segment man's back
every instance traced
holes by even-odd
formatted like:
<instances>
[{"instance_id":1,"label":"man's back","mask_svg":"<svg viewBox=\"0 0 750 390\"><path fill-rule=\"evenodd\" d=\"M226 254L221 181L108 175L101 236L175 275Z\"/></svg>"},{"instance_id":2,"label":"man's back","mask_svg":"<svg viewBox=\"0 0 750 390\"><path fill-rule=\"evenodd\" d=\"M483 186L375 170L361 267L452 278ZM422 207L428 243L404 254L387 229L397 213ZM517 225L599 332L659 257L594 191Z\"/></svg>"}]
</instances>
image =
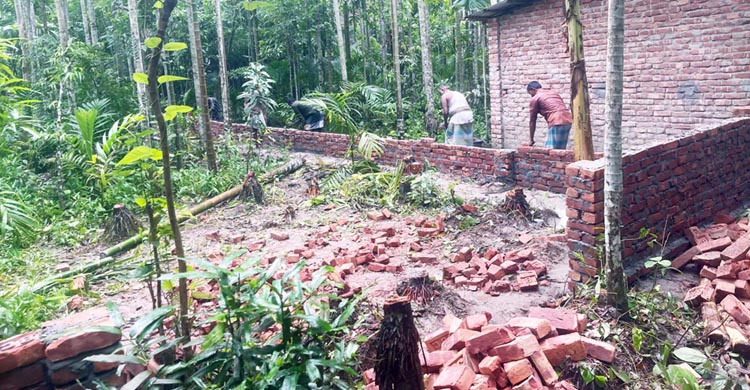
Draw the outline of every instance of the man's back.
<instances>
[{"instance_id":1,"label":"man's back","mask_svg":"<svg viewBox=\"0 0 750 390\"><path fill-rule=\"evenodd\" d=\"M532 97L530 104L530 110L532 117L541 114L545 119L549 127L561 125L572 124L572 113L568 110L567 106L562 99L560 95L553 91L541 89Z\"/></svg>"}]
</instances>

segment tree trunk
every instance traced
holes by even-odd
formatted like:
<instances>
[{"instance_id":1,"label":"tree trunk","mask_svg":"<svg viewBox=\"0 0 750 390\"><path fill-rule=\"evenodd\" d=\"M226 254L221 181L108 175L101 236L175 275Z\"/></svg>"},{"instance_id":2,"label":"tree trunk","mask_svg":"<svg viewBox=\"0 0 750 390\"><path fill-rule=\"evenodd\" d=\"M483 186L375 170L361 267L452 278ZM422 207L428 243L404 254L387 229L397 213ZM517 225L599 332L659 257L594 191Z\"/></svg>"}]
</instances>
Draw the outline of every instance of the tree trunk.
<instances>
[{"instance_id":1,"label":"tree trunk","mask_svg":"<svg viewBox=\"0 0 750 390\"><path fill-rule=\"evenodd\" d=\"M368 24L367 11L367 5L366 0L361 0L360 5L360 14L361 19L360 19L362 39L361 38L363 51L364 52L363 59L364 78L366 83L371 84L372 74L370 70L370 52L371 48L370 43L370 37Z\"/></svg>"},{"instance_id":2,"label":"tree trunk","mask_svg":"<svg viewBox=\"0 0 750 390\"><path fill-rule=\"evenodd\" d=\"M434 93L431 48L431 43L429 17L429 13L425 0L417 0L419 25L420 29L421 58L423 85L425 94L426 102L425 125L429 135L432 138L437 127L437 122L434 109Z\"/></svg>"},{"instance_id":3,"label":"tree trunk","mask_svg":"<svg viewBox=\"0 0 750 390\"><path fill-rule=\"evenodd\" d=\"M140 73L144 73L144 67L143 54L141 48L141 39L140 28L138 22L138 15L137 0L128 0L127 4L129 20L130 25L134 67L135 72ZM140 83L136 83L137 94L140 112L146 119L148 124L149 115L147 101L147 97L146 86Z\"/></svg>"},{"instance_id":4,"label":"tree trunk","mask_svg":"<svg viewBox=\"0 0 750 390\"><path fill-rule=\"evenodd\" d=\"M337 33L337 39L338 45L342 79L344 82L348 81L347 69L346 62L346 50L343 32L342 19L341 11L339 5L339 0L332 0L333 4L333 8L335 21L335 25Z\"/></svg>"},{"instance_id":5,"label":"tree trunk","mask_svg":"<svg viewBox=\"0 0 750 390\"><path fill-rule=\"evenodd\" d=\"M343 5L343 22L344 44L346 51L346 59L348 63L351 62L351 45L350 22L350 17L349 0L344 0Z\"/></svg>"},{"instance_id":6,"label":"tree trunk","mask_svg":"<svg viewBox=\"0 0 750 390\"><path fill-rule=\"evenodd\" d=\"M44 34L48 34L48 28L47 9L46 0L40 0L39 4L41 17L42 19L42 26Z\"/></svg>"},{"instance_id":7,"label":"tree trunk","mask_svg":"<svg viewBox=\"0 0 750 390\"><path fill-rule=\"evenodd\" d=\"M565 0L565 14L568 32L568 50L570 57L571 87L571 108L573 116L574 148L575 160L594 160L594 152L589 107L589 94L584 57L583 34L583 29L580 19L580 0Z\"/></svg>"},{"instance_id":8,"label":"tree trunk","mask_svg":"<svg viewBox=\"0 0 750 390\"><path fill-rule=\"evenodd\" d=\"M82 19L82 23L84 32L84 40L86 44L91 45L90 34L89 29L90 25L88 19L88 14L86 0L80 0L80 6Z\"/></svg>"},{"instance_id":9,"label":"tree trunk","mask_svg":"<svg viewBox=\"0 0 750 390\"><path fill-rule=\"evenodd\" d=\"M409 298L405 297L389 298L384 304L384 316L379 329L375 343L377 356L375 365L376 383L381 390L425 390L420 361L420 348L419 335L415 325Z\"/></svg>"},{"instance_id":10,"label":"tree trunk","mask_svg":"<svg viewBox=\"0 0 750 390\"><path fill-rule=\"evenodd\" d=\"M455 11L455 29L454 33L455 45L455 76L456 84L455 89L458 91L463 91L463 53L462 42L461 13L461 9L457 8Z\"/></svg>"},{"instance_id":11,"label":"tree trunk","mask_svg":"<svg viewBox=\"0 0 750 390\"><path fill-rule=\"evenodd\" d=\"M606 160L604 196L605 208L605 248L606 256L608 301L622 313L628 310L627 286L622 259L621 224L622 191L623 187L621 126L622 122L624 34L624 0L609 0L608 17L608 29L606 97L606 121L605 156Z\"/></svg>"},{"instance_id":12,"label":"tree trunk","mask_svg":"<svg viewBox=\"0 0 750 390\"><path fill-rule=\"evenodd\" d=\"M318 88L322 90L325 82L324 79L324 62L325 60L323 52L322 35L322 26L317 26L315 35L316 57L316 65L318 80Z\"/></svg>"},{"instance_id":13,"label":"tree trunk","mask_svg":"<svg viewBox=\"0 0 750 390\"><path fill-rule=\"evenodd\" d=\"M96 26L96 20L94 4L92 0L85 0L87 4L88 17L89 27L90 40L92 45L98 45L98 30Z\"/></svg>"},{"instance_id":14,"label":"tree trunk","mask_svg":"<svg viewBox=\"0 0 750 390\"><path fill-rule=\"evenodd\" d=\"M400 63L399 35L398 32L398 15L397 11L398 7L398 0L391 0L392 31L393 39L393 52L394 74L396 93L397 123L397 131L399 140L404 138L404 127L402 101L401 86Z\"/></svg>"},{"instance_id":15,"label":"tree trunk","mask_svg":"<svg viewBox=\"0 0 750 390\"><path fill-rule=\"evenodd\" d=\"M480 34L480 29L481 23L476 23L476 29L473 29L472 39L473 45L472 72L473 81L472 90L481 92L479 81L479 69L478 62L479 58ZM480 96L474 95L473 102L474 104L478 103Z\"/></svg>"},{"instance_id":16,"label":"tree trunk","mask_svg":"<svg viewBox=\"0 0 750 390\"><path fill-rule=\"evenodd\" d=\"M195 86L196 104L199 111L199 124L203 132L208 168L213 172L217 171L216 153L214 148L213 137L210 130L210 125L208 99L206 87L205 74L199 23L195 9L194 0L187 0L188 18L188 25L191 47L191 54L193 65L194 78Z\"/></svg>"},{"instance_id":17,"label":"tree trunk","mask_svg":"<svg viewBox=\"0 0 750 390\"><path fill-rule=\"evenodd\" d=\"M231 132L231 110L229 94L229 87L227 73L227 60L225 47L221 5L221 0L215 0L216 24L218 42L219 62L219 69L221 88L222 102L225 131Z\"/></svg>"},{"instance_id":18,"label":"tree trunk","mask_svg":"<svg viewBox=\"0 0 750 390\"><path fill-rule=\"evenodd\" d=\"M148 91L151 108L154 114L159 131L161 148L163 155L163 168L165 191L165 197L167 202L168 214L175 246L175 253L178 263L178 270L181 274L187 271L183 246L176 210L172 186L170 158L167 129L163 114L158 92L159 61L169 19L178 0L164 0L158 21L156 37L161 38L161 43L153 50L148 69ZM190 322L188 318L188 305L187 282L184 277L179 279L179 285L178 289L180 306L179 317L181 336L185 338L185 344L190 341ZM186 350L186 361L191 356L190 351Z\"/></svg>"},{"instance_id":19,"label":"tree trunk","mask_svg":"<svg viewBox=\"0 0 750 390\"><path fill-rule=\"evenodd\" d=\"M33 70L31 50L34 37L33 28L34 21L33 16L33 4L28 0L14 0L16 19L20 41L20 45L22 53L22 77L27 81L33 81Z\"/></svg>"},{"instance_id":20,"label":"tree trunk","mask_svg":"<svg viewBox=\"0 0 750 390\"><path fill-rule=\"evenodd\" d=\"M380 39L381 43L381 75L384 88L388 89L387 74L387 49L388 45L387 34L387 30L385 20L385 15L386 11L382 0L378 0L379 8Z\"/></svg>"},{"instance_id":21,"label":"tree trunk","mask_svg":"<svg viewBox=\"0 0 750 390\"><path fill-rule=\"evenodd\" d=\"M63 51L67 49L70 37L69 36L68 17L67 4L67 0L55 0L55 4L57 17L58 21L58 30L59 46Z\"/></svg>"}]
</instances>

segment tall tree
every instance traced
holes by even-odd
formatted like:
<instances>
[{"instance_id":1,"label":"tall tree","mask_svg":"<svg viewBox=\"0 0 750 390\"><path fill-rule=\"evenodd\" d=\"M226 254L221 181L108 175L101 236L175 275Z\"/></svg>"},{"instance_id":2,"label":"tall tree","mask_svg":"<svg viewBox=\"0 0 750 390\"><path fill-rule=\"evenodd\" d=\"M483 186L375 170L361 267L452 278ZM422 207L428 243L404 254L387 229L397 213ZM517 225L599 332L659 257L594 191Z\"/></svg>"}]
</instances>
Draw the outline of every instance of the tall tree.
<instances>
[{"instance_id":1,"label":"tall tree","mask_svg":"<svg viewBox=\"0 0 750 390\"><path fill-rule=\"evenodd\" d=\"M400 57L398 26L398 0L391 0L392 36L393 34L393 52L394 74L396 93L397 127L398 139L404 139L404 127L402 101L400 65Z\"/></svg>"},{"instance_id":2,"label":"tall tree","mask_svg":"<svg viewBox=\"0 0 750 390\"><path fill-rule=\"evenodd\" d=\"M63 51L67 49L69 43L70 35L69 37L68 16L68 9L67 0L55 0L55 5L58 22L58 30L59 46Z\"/></svg>"},{"instance_id":3,"label":"tall tree","mask_svg":"<svg viewBox=\"0 0 750 390\"><path fill-rule=\"evenodd\" d=\"M431 45L429 14L425 0L417 0L418 15L420 30L421 54L422 74L426 103L425 124L431 138L434 136L435 129L437 128L437 121L434 110L434 99L433 72L432 68Z\"/></svg>"},{"instance_id":4,"label":"tall tree","mask_svg":"<svg viewBox=\"0 0 750 390\"><path fill-rule=\"evenodd\" d=\"M82 19L82 23L84 31L84 40L87 44L91 44L90 34L89 30L90 26L88 19L88 15L87 6L86 0L80 0L80 6Z\"/></svg>"},{"instance_id":5,"label":"tall tree","mask_svg":"<svg viewBox=\"0 0 750 390\"><path fill-rule=\"evenodd\" d=\"M387 31L385 17L386 10L382 0L378 0L379 10L380 40L380 44L381 48L380 52L381 56L381 76L384 89L388 86L386 74L387 64L387 46L388 48Z\"/></svg>"},{"instance_id":6,"label":"tall tree","mask_svg":"<svg viewBox=\"0 0 750 390\"><path fill-rule=\"evenodd\" d=\"M134 70L137 73L144 73L144 66L143 55L141 47L141 36L138 18L138 7L137 0L128 0L127 2L128 14L130 27L133 56ZM136 87L140 113L148 120L149 117L148 112L147 95L146 86L137 82Z\"/></svg>"},{"instance_id":7,"label":"tall tree","mask_svg":"<svg viewBox=\"0 0 750 390\"><path fill-rule=\"evenodd\" d=\"M461 91L463 90L463 71L463 49L462 45L461 8L455 7L455 27L454 31L455 47L455 72L456 90Z\"/></svg>"},{"instance_id":8,"label":"tall tree","mask_svg":"<svg viewBox=\"0 0 750 390\"><path fill-rule=\"evenodd\" d=\"M568 51L570 56L571 90L571 107L573 116L574 146L575 160L594 160L594 152L589 107L589 94L584 57L583 34L583 28L580 19L580 0L564 0L568 35Z\"/></svg>"},{"instance_id":9,"label":"tall tree","mask_svg":"<svg viewBox=\"0 0 750 390\"><path fill-rule=\"evenodd\" d=\"M339 0L332 0L336 30L337 32L337 39L339 51L339 55L342 79L344 82L348 81L346 58L346 48L343 31L343 24L341 12L339 2Z\"/></svg>"},{"instance_id":10,"label":"tall tree","mask_svg":"<svg viewBox=\"0 0 750 390\"><path fill-rule=\"evenodd\" d=\"M216 24L218 45L219 57L219 70L221 89L224 124L226 130L231 131L231 120L230 116L231 110L229 94L229 87L227 73L227 59L224 41L224 36L221 5L221 0L215 0L214 2L216 15Z\"/></svg>"},{"instance_id":11,"label":"tall tree","mask_svg":"<svg viewBox=\"0 0 750 390\"><path fill-rule=\"evenodd\" d=\"M195 6L195 0L186 0L187 6L188 26L192 64L196 101L196 105L199 110L198 116L198 120L204 142L208 167L214 173L217 169L216 154L213 142L213 136L210 130L210 126L209 109L202 49L199 21L197 17Z\"/></svg>"},{"instance_id":12,"label":"tall tree","mask_svg":"<svg viewBox=\"0 0 750 390\"><path fill-rule=\"evenodd\" d=\"M605 207L605 257L607 269L607 279L608 301L621 312L628 310L627 286L622 259L621 222L622 193L623 189L622 154L622 138L621 133L622 115L624 59L624 0L609 0L608 10L606 102L606 117L605 160L606 158L604 197Z\"/></svg>"},{"instance_id":13,"label":"tall tree","mask_svg":"<svg viewBox=\"0 0 750 390\"><path fill-rule=\"evenodd\" d=\"M160 38L160 42L152 53L148 68L148 93L152 111L155 117L160 136L160 148L161 146L166 202L167 200L168 215L175 247L175 252L178 262L178 269L180 273L185 273L187 269L179 224L177 217L172 186L169 143L166 123L162 111L158 90L159 62L169 20L172 12L177 4L177 0L164 0L158 20L156 37ZM185 338L186 344L190 339L190 329L188 315L188 304L187 283L185 277L180 277L178 288L180 307L179 317L181 336Z\"/></svg>"},{"instance_id":14,"label":"tall tree","mask_svg":"<svg viewBox=\"0 0 750 390\"><path fill-rule=\"evenodd\" d=\"M94 4L93 0L85 0L87 7L88 16L87 19L89 24L89 28L88 28L90 36L90 41L92 45L98 45L98 30L96 24L96 20Z\"/></svg>"},{"instance_id":15,"label":"tall tree","mask_svg":"<svg viewBox=\"0 0 750 390\"><path fill-rule=\"evenodd\" d=\"M22 77L28 81L34 81L34 70L32 56L32 51L36 34L33 1L29 0L14 0L15 11L19 37L21 41L20 45L22 53Z\"/></svg>"}]
</instances>

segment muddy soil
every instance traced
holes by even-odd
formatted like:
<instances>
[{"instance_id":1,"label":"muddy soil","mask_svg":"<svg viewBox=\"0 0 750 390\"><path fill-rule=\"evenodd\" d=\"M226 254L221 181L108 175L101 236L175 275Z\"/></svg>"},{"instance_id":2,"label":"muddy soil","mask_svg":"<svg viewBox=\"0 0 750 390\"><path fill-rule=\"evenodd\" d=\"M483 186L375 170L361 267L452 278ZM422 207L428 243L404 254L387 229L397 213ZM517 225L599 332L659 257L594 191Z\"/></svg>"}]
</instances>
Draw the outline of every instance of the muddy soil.
<instances>
[{"instance_id":1,"label":"muddy soil","mask_svg":"<svg viewBox=\"0 0 750 390\"><path fill-rule=\"evenodd\" d=\"M266 245L259 250L251 252L252 256L284 258L287 253L302 247L311 238L325 238L329 245L314 249L315 255L307 261L315 269L334 257L340 247L353 251L370 242L371 232L390 226L394 227L402 245L387 250L392 262L403 265L402 273L372 272L361 266L345 280L353 287L362 286L370 304L378 307L400 282L411 276L425 273L441 281L443 265L449 264L449 255L464 246L469 246L480 252L492 247L504 252L534 244L534 256L548 266L547 284L532 292L509 292L493 297L481 291L473 291L444 284L441 294L428 305L419 305L415 308L420 332L434 331L445 312L460 315L488 312L493 316L492 322L502 323L514 316L522 315L528 307L553 301L564 292L568 269L567 249L563 243L546 241L542 237L558 232L565 226L564 196L533 190L524 190L530 205L543 211L531 220L516 218L497 212L497 206L510 188L499 183L476 183L466 179L443 174L434 174L436 184L446 190L453 183L455 194L467 203L479 206L479 212L470 215L479 224L460 224L469 214L452 209L436 210L392 210L392 219L378 222L367 219L366 210L357 210L345 205L309 205L308 180L324 168L342 164L343 160L295 152L291 158L302 157L308 162L303 169L265 188L267 203L263 207L235 201L210 210L184 227L182 231L186 256L204 258L225 254L259 240L265 240ZM99 285L94 288L105 297L119 304L127 323L131 323L151 309L151 299L145 284L135 281L117 285L118 291ZM439 214L447 217L446 233L430 238L418 237L415 226L406 223L406 219L421 216L432 218ZM437 255L438 263L428 265L409 261L409 246L410 242L419 242L424 248L423 252ZM278 242L270 237L271 232L286 232L291 239ZM531 243L523 244L518 240L534 238ZM148 255L146 249L140 248L144 257ZM330 225L336 230L327 232Z\"/></svg>"}]
</instances>

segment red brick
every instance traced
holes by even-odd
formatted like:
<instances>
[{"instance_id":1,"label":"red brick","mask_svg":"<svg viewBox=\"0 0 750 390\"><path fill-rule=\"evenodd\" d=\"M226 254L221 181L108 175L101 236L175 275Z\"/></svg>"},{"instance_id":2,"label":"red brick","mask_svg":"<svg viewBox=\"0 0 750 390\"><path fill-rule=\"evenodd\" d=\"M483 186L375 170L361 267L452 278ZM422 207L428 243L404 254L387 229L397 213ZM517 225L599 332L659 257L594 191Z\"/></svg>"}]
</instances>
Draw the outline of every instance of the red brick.
<instances>
[{"instance_id":1,"label":"red brick","mask_svg":"<svg viewBox=\"0 0 750 390\"><path fill-rule=\"evenodd\" d=\"M416 242L412 242L411 244L410 242L410 250L416 252L420 252L422 251L422 247L420 244Z\"/></svg>"},{"instance_id":2,"label":"red brick","mask_svg":"<svg viewBox=\"0 0 750 390\"><path fill-rule=\"evenodd\" d=\"M721 263L721 252L717 251L711 251L699 254L693 257L692 261L697 263L701 265L707 265L713 267L718 267Z\"/></svg>"},{"instance_id":3,"label":"red brick","mask_svg":"<svg viewBox=\"0 0 750 390\"><path fill-rule=\"evenodd\" d=\"M392 212L388 209L382 209L381 214L387 219L391 219L393 216Z\"/></svg>"},{"instance_id":4,"label":"red brick","mask_svg":"<svg viewBox=\"0 0 750 390\"><path fill-rule=\"evenodd\" d=\"M721 252L722 258L734 261L740 260L747 254L750 249L750 232L741 237Z\"/></svg>"},{"instance_id":5,"label":"red brick","mask_svg":"<svg viewBox=\"0 0 750 390\"><path fill-rule=\"evenodd\" d=\"M737 322L741 324L745 324L750 323L750 309L749 309L733 295L728 295L721 300L721 304L722 308L734 318Z\"/></svg>"},{"instance_id":6,"label":"red brick","mask_svg":"<svg viewBox=\"0 0 750 390\"><path fill-rule=\"evenodd\" d=\"M692 226L692 227L685 229L685 235L689 242L694 246L698 245L698 242L703 242L708 235L701 231L698 227Z\"/></svg>"},{"instance_id":7,"label":"red brick","mask_svg":"<svg viewBox=\"0 0 750 390\"><path fill-rule=\"evenodd\" d=\"M490 265L487 272L489 277L493 280L497 280L501 279L505 276L505 272L503 271L501 267L498 266L493 264L494 265Z\"/></svg>"},{"instance_id":8,"label":"red brick","mask_svg":"<svg viewBox=\"0 0 750 390\"><path fill-rule=\"evenodd\" d=\"M437 262L437 256L432 254L427 253L423 253L419 252L421 253L412 253L410 257L411 257L412 261L414 261L426 264L436 264Z\"/></svg>"},{"instance_id":9,"label":"red brick","mask_svg":"<svg viewBox=\"0 0 750 390\"><path fill-rule=\"evenodd\" d=\"M568 309L555 308L529 307L528 317L544 319L548 320L552 326L557 330L559 334L563 334L577 332L578 328L578 322L576 312Z\"/></svg>"},{"instance_id":10,"label":"red brick","mask_svg":"<svg viewBox=\"0 0 750 390\"><path fill-rule=\"evenodd\" d=\"M479 209L475 206L470 204L463 204L461 207L463 210L469 213L476 213L478 210Z\"/></svg>"},{"instance_id":11,"label":"red brick","mask_svg":"<svg viewBox=\"0 0 750 390\"><path fill-rule=\"evenodd\" d=\"M492 259L494 256L498 254L498 250L495 248L490 248L485 252L484 257L487 261L488 260Z\"/></svg>"},{"instance_id":12,"label":"red brick","mask_svg":"<svg viewBox=\"0 0 750 390\"><path fill-rule=\"evenodd\" d=\"M281 232L271 232L270 235L271 238L278 241L284 241L289 239L289 235L287 233Z\"/></svg>"},{"instance_id":13,"label":"red brick","mask_svg":"<svg viewBox=\"0 0 750 390\"><path fill-rule=\"evenodd\" d=\"M438 234L438 230L434 228L424 228L416 230L419 237L428 237L433 236Z\"/></svg>"},{"instance_id":14,"label":"red brick","mask_svg":"<svg viewBox=\"0 0 750 390\"><path fill-rule=\"evenodd\" d=\"M473 371L463 364L453 365L445 368L440 374L433 385L433 389L438 390L442 389L459 390L469 390L474 380L475 375Z\"/></svg>"},{"instance_id":15,"label":"red brick","mask_svg":"<svg viewBox=\"0 0 750 390\"><path fill-rule=\"evenodd\" d=\"M0 341L0 373L4 373L40 360L45 357L44 350L44 346L40 338L39 332L28 332L23 334L19 335Z\"/></svg>"},{"instance_id":16,"label":"red brick","mask_svg":"<svg viewBox=\"0 0 750 390\"><path fill-rule=\"evenodd\" d=\"M732 279L736 278L738 270L738 264L733 262L728 261L724 261L716 270L716 278L723 279Z\"/></svg>"},{"instance_id":17,"label":"red brick","mask_svg":"<svg viewBox=\"0 0 750 390\"><path fill-rule=\"evenodd\" d=\"M507 274L512 274L517 272L520 266L516 263L511 261L504 261L500 266L503 271Z\"/></svg>"},{"instance_id":18,"label":"red brick","mask_svg":"<svg viewBox=\"0 0 750 390\"><path fill-rule=\"evenodd\" d=\"M447 329L441 328L425 336L425 341L424 341L428 351L431 352L439 350L444 340L448 338L449 332Z\"/></svg>"},{"instance_id":19,"label":"red brick","mask_svg":"<svg viewBox=\"0 0 750 390\"><path fill-rule=\"evenodd\" d=\"M474 331L466 329L458 329L452 334L442 343L441 348L443 350L459 350L465 347L465 341L479 334L479 332Z\"/></svg>"},{"instance_id":20,"label":"red brick","mask_svg":"<svg viewBox=\"0 0 750 390\"><path fill-rule=\"evenodd\" d=\"M732 245L732 240L728 237L721 238L700 243L697 246L699 252L702 253L713 251L720 251Z\"/></svg>"},{"instance_id":21,"label":"red brick","mask_svg":"<svg viewBox=\"0 0 750 390\"><path fill-rule=\"evenodd\" d=\"M708 266L703 266L705 267L702 267L700 272L699 275L700 277L709 279L710 280L714 280L716 277L716 268Z\"/></svg>"},{"instance_id":22,"label":"red brick","mask_svg":"<svg viewBox=\"0 0 750 390\"><path fill-rule=\"evenodd\" d=\"M421 362L425 373L439 373L443 365L455 357L456 352L452 351L444 351L440 350L426 354L426 362ZM420 353L420 360L422 359L422 355Z\"/></svg>"},{"instance_id":23,"label":"red brick","mask_svg":"<svg viewBox=\"0 0 750 390\"><path fill-rule=\"evenodd\" d=\"M740 298L743 298L750 299L750 283L746 280L735 280L735 295Z\"/></svg>"},{"instance_id":24,"label":"red brick","mask_svg":"<svg viewBox=\"0 0 750 390\"><path fill-rule=\"evenodd\" d=\"M697 255L701 253L697 246L694 246L676 258L670 263L672 268L680 269L693 259Z\"/></svg>"},{"instance_id":25,"label":"red brick","mask_svg":"<svg viewBox=\"0 0 750 390\"><path fill-rule=\"evenodd\" d=\"M378 211L371 211L366 213L368 214L367 215L368 219L375 221L381 221L386 219L386 217L382 212Z\"/></svg>"},{"instance_id":26,"label":"red brick","mask_svg":"<svg viewBox=\"0 0 750 390\"><path fill-rule=\"evenodd\" d=\"M525 291L537 289L538 287L537 274L533 271L522 271L517 274L517 282L521 291Z\"/></svg>"},{"instance_id":27,"label":"red brick","mask_svg":"<svg viewBox=\"0 0 750 390\"><path fill-rule=\"evenodd\" d=\"M293 253L288 253L285 258L287 263L292 264L296 263L300 261L301 257L299 254Z\"/></svg>"},{"instance_id":28,"label":"red brick","mask_svg":"<svg viewBox=\"0 0 750 390\"><path fill-rule=\"evenodd\" d=\"M541 350L534 353L529 357L540 376L544 384L550 386L554 384L559 378L556 372L552 366L549 362L545 354Z\"/></svg>"},{"instance_id":29,"label":"red brick","mask_svg":"<svg viewBox=\"0 0 750 390\"><path fill-rule=\"evenodd\" d=\"M488 318L488 314L478 314L467 316L465 319L466 328L472 330L479 331L483 326L487 325L490 318Z\"/></svg>"},{"instance_id":30,"label":"red brick","mask_svg":"<svg viewBox=\"0 0 750 390\"><path fill-rule=\"evenodd\" d=\"M373 263L375 262L367 264L367 268L368 270L374 272L384 272L386 268L386 265L378 263Z\"/></svg>"},{"instance_id":31,"label":"red brick","mask_svg":"<svg viewBox=\"0 0 750 390\"><path fill-rule=\"evenodd\" d=\"M530 260L532 261L527 261L523 263L523 266L525 270L535 272L537 276L541 276L547 273L547 266L542 262L538 260Z\"/></svg>"},{"instance_id":32,"label":"red brick","mask_svg":"<svg viewBox=\"0 0 750 390\"><path fill-rule=\"evenodd\" d=\"M724 212L720 212L720 213L715 214L713 218L713 222L716 224L728 224L735 223L737 219L728 214Z\"/></svg>"},{"instance_id":33,"label":"red brick","mask_svg":"<svg viewBox=\"0 0 750 390\"><path fill-rule=\"evenodd\" d=\"M540 349L540 344L534 335L529 334L517 337L512 341L508 343L494 347L487 353L491 356L497 356L504 362L522 359L529 356Z\"/></svg>"},{"instance_id":34,"label":"red brick","mask_svg":"<svg viewBox=\"0 0 750 390\"><path fill-rule=\"evenodd\" d=\"M615 358L616 351L614 346L608 343L602 341L596 340L586 337L581 337L581 339L584 344L587 355L598 360L608 363L612 363Z\"/></svg>"},{"instance_id":35,"label":"red brick","mask_svg":"<svg viewBox=\"0 0 750 390\"><path fill-rule=\"evenodd\" d=\"M0 390L16 390L25 388L39 383L45 380L45 376L44 369L41 363L34 363L6 373L0 374Z\"/></svg>"},{"instance_id":36,"label":"red brick","mask_svg":"<svg viewBox=\"0 0 750 390\"><path fill-rule=\"evenodd\" d=\"M545 319L534 318L526 317L515 317L510 320L507 325L513 329L514 331L522 329L529 329L532 333L535 336L539 339L543 339L545 337L550 333L551 329L551 325L549 321Z\"/></svg>"},{"instance_id":37,"label":"red brick","mask_svg":"<svg viewBox=\"0 0 750 390\"><path fill-rule=\"evenodd\" d=\"M484 331L474 336L466 341L466 349L471 353L478 353L487 351L494 347L510 342L515 339L515 336L510 329L503 327L499 327Z\"/></svg>"},{"instance_id":38,"label":"red brick","mask_svg":"<svg viewBox=\"0 0 750 390\"><path fill-rule=\"evenodd\" d=\"M734 281L730 280L720 279L715 279L713 282L716 288L716 302L721 302L725 296L730 295L734 295L735 291L735 286Z\"/></svg>"},{"instance_id":39,"label":"red brick","mask_svg":"<svg viewBox=\"0 0 750 390\"><path fill-rule=\"evenodd\" d=\"M718 239L723 238L728 236L728 230L727 225L722 223L723 224L716 224L709 227L705 232L711 239Z\"/></svg>"},{"instance_id":40,"label":"red brick","mask_svg":"<svg viewBox=\"0 0 750 390\"><path fill-rule=\"evenodd\" d=\"M487 375L477 374L471 387L472 390L496 390L497 388L496 380L492 376Z\"/></svg>"},{"instance_id":41,"label":"red brick","mask_svg":"<svg viewBox=\"0 0 750 390\"><path fill-rule=\"evenodd\" d=\"M472 253L473 253L472 249L469 247L461 247L457 254L457 261L465 262L469 261L472 257Z\"/></svg>"},{"instance_id":42,"label":"red brick","mask_svg":"<svg viewBox=\"0 0 750 390\"><path fill-rule=\"evenodd\" d=\"M571 333L545 339L540 345L542 350L549 361L554 367L559 366L568 358L574 361L579 361L586 358L586 353L585 346L581 340L581 336L577 333Z\"/></svg>"},{"instance_id":43,"label":"red brick","mask_svg":"<svg viewBox=\"0 0 750 390\"><path fill-rule=\"evenodd\" d=\"M710 284L705 284L689 289L685 296L684 301L694 307L698 307L704 302L708 301L713 302L715 299L715 288Z\"/></svg>"},{"instance_id":44,"label":"red brick","mask_svg":"<svg viewBox=\"0 0 750 390\"><path fill-rule=\"evenodd\" d=\"M115 327L110 318L107 309L103 307L96 307L62 318L44 323L42 333L43 337L48 344L45 353L48 360L54 362L67 359L78 355L82 353L104 348L119 342L121 338L121 331Z\"/></svg>"},{"instance_id":45,"label":"red brick","mask_svg":"<svg viewBox=\"0 0 750 390\"><path fill-rule=\"evenodd\" d=\"M441 321L443 324L445 329L447 329L451 334L456 332L460 328L461 328L465 325L462 320L449 313L443 317Z\"/></svg>"},{"instance_id":46,"label":"red brick","mask_svg":"<svg viewBox=\"0 0 750 390\"><path fill-rule=\"evenodd\" d=\"M487 356L480 362L479 367L480 373L486 375L497 376L503 371L502 366L502 362L500 358L495 356Z\"/></svg>"},{"instance_id":47,"label":"red brick","mask_svg":"<svg viewBox=\"0 0 750 390\"><path fill-rule=\"evenodd\" d=\"M525 359L509 362L502 364L509 381L514 385L518 384L524 381L533 375L533 368L529 360Z\"/></svg>"}]
</instances>

